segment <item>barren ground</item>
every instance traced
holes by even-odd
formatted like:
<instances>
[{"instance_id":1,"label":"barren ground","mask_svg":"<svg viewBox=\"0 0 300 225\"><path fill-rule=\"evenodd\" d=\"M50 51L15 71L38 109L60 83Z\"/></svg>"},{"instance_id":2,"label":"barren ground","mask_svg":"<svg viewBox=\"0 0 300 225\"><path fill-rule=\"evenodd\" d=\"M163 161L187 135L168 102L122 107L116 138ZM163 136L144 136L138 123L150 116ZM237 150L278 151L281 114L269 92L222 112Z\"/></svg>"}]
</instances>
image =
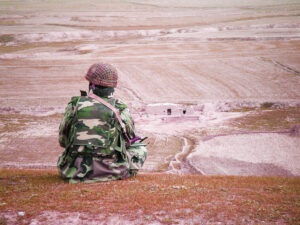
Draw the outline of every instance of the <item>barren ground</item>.
<instances>
[{"instance_id":1,"label":"barren ground","mask_svg":"<svg viewBox=\"0 0 300 225\"><path fill-rule=\"evenodd\" d=\"M119 83L115 95L127 102L136 121L137 129L141 135L148 136L150 143L148 147L149 155L141 173L164 173L218 175L241 175L299 177L300 143L299 133L300 113L300 4L297 0L239 1L232 0L222 1L154 1L87 1L0 1L0 167L41 168L55 168L58 155L64 150L59 147L57 139L58 126L66 105L72 96L78 95L80 89L87 90L87 83L83 77L90 65L99 61L114 64L119 72ZM169 109L172 115L166 115Z\"/></svg>"}]
</instances>

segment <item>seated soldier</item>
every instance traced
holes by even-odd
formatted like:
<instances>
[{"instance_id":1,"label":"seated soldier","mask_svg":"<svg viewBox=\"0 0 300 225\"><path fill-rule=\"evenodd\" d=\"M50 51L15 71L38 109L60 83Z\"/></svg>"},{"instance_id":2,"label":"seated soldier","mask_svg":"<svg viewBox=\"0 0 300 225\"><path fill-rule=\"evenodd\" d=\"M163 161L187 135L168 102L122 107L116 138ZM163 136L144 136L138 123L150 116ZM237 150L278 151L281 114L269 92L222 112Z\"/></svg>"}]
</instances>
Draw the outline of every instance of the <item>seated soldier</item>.
<instances>
[{"instance_id":1,"label":"seated soldier","mask_svg":"<svg viewBox=\"0 0 300 225\"><path fill-rule=\"evenodd\" d=\"M147 156L146 144L143 144L141 138L136 136L135 131L134 122L125 103L112 97L114 89L117 85L118 76L117 71L112 65L101 63L97 63L90 67L85 77L89 82L89 94L82 91L82 96L77 96L72 98L67 107L59 128L59 144L66 149L59 157L58 162L58 169L62 177L68 179L70 183L85 182L107 181L127 178L136 175L138 171L142 166Z\"/></svg>"}]
</instances>

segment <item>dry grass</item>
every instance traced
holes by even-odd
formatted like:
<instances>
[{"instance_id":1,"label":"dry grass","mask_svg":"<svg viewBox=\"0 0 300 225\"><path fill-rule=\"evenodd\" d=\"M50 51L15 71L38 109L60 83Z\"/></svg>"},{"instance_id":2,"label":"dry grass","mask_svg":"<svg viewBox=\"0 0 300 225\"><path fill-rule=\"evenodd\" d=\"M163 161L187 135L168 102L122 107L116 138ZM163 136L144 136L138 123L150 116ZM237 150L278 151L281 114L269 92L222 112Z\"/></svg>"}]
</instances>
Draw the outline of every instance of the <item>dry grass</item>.
<instances>
[{"instance_id":1,"label":"dry grass","mask_svg":"<svg viewBox=\"0 0 300 225\"><path fill-rule=\"evenodd\" d=\"M266 110L271 106L265 103L262 108L251 111L248 115L235 119L229 123L231 126L236 127L242 130L257 131L272 131L288 129L297 124L300 124L300 107L291 107L280 109L272 109ZM246 111L250 111L247 108Z\"/></svg>"},{"instance_id":2,"label":"dry grass","mask_svg":"<svg viewBox=\"0 0 300 225\"><path fill-rule=\"evenodd\" d=\"M0 19L0 26L4 26L3 25L5 26L16 25L16 22L13 20ZM1 40L1 36L0 38Z\"/></svg>"},{"instance_id":3,"label":"dry grass","mask_svg":"<svg viewBox=\"0 0 300 225\"><path fill-rule=\"evenodd\" d=\"M0 43L6 43L10 42L14 40L14 37L12 35L6 34L4 35L0 35ZM0 20L0 24L1 26L1 22Z\"/></svg>"},{"instance_id":4,"label":"dry grass","mask_svg":"<svg viewBox=\"0 0 300 225\"><path fill-rule=\"evenodd\" d=\"M300 221L300 178L260 177L220 177L186 176L159 174L141 174L136 177L127 180L89 184L68 184L59 177L56 171L46 170L31 170L1 169L0 174L0 211L25 211L28 220L47 210L62 212L81 212L89 214L97 214L102 213L113 216L116 212L132 220L143 217L147 221L157 221L167 224L173 224L177 221L199 216L206 221L230 221L236 223L246 223L250 221L257 223L264 221L294 224Z\"/></svg>"}]
</instances>

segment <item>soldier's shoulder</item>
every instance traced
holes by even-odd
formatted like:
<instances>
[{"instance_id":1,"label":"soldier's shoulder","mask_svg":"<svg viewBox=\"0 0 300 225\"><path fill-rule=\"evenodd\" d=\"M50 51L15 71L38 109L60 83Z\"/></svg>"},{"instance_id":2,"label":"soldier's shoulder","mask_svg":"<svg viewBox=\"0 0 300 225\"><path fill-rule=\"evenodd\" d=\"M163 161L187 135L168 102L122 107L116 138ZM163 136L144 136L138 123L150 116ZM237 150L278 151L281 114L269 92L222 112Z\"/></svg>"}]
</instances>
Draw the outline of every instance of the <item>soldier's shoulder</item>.
<instances>
[{"instance_id":1,"label":"soldier's shoulder","mask_svg":"<svg viewBox=\"0 0 300 225\"><path fill-rule=\"evenodd\" d=\"M123 109L124 111L127 107L127 104L120 99L114 99L116 100L115 103L116 108L117 108L122 111Z\"/></svg>"},{"instance_id":2,"label":"soldier's shoulder","mask_svg":"<svg viewBox=\"0 0 300 225\"><path fill-rule=\"evenodd\" d=\"M80 97L81 96L74 96L72 97L71 98L71 99L69 103L72 103L73 105L76 104Z\"/></svg>"},{"instance_id":3,"label":"soldier's shoulder","mask_svg":"<svg viewBox=\"0 0 300 225\"><path fill-rule=\"evenodd\" d=\"M69 103L73 103L71 104L76 105L76 103L80 101L81 102L92 101L92 99L90 97L86 96L73 96L70 101Z\"/></svg>"}]
</instances>

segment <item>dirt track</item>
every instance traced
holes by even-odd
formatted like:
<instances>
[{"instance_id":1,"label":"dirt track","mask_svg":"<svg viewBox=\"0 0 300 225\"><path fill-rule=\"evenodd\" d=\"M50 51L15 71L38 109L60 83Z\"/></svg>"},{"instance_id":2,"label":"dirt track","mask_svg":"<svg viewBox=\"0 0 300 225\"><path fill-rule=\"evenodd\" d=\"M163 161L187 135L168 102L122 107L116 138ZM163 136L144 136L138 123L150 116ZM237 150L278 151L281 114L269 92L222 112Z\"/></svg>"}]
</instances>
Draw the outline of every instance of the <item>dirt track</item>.
<instances>
[{"instance_id":1,"label":"dirt track","mask_svg":"<svg viewBox=\"0 0 300 225\"><path fill-rule=\"evenodd\" d=\"M171 7L168 1L135 2L131 1L88 1L72 4L68 1L59 1L62 7L58 7L52 2L37 2L34 6L29 2L5 1L0 7L0 107L1 124L0 154L4 155L0 161L0 166L55 166L58 154L63 150L57 145L57 129L61 114L71 96L78 95L80 89L87 89L87 84L83 76L92 63L100 61L114 64L119 69L120 81L116 95L128 102L136 119L138 129L141 133L150 137L149 156L143 171L166 171L170 162L183 149L189 149L196 152L189 156L198 155L191 160L196 168L211 170L207 166L212 161L218 166L226 164L223 170L215 170L209 174L268 175L299 176L300 171L298 167L288 167L297 163L300 153L296 146L300 139L277 134L259 135L258 140L263 146L249 142L252 136L229 136L202 144L200 139L209 134L231 133L236 130L226 122L248 114L230 112L233 108L259 106L265 102L275 102L282 106L295 106L300 104L300 19L299 15L300 5L297 1L272 1L265 2L257 1L245 2L228 1L221 3L217 1L177 1ZM173 115L168 117L162 109L155 115L149 112L149 105L154 103L169 103L178 103L181 109L192 106L201 110L187 111L187 115ZM254 160L247 153L241 158L236 158L236 149L243 144L258 154L261 160ZM194 172L175 163L180 173ZM287 156L285 162L281 162L283 151ZM259 163L267 163L272 170L267 169ZM275 146L271 155L268 146ZM252 170L240 169L248 167L256 168ZM218 141L222 142L222 148L218 147ZM163 164L158 161L163 156ZM222 157L208 159L204 157Z\"/></svg>"}]
</instances>

